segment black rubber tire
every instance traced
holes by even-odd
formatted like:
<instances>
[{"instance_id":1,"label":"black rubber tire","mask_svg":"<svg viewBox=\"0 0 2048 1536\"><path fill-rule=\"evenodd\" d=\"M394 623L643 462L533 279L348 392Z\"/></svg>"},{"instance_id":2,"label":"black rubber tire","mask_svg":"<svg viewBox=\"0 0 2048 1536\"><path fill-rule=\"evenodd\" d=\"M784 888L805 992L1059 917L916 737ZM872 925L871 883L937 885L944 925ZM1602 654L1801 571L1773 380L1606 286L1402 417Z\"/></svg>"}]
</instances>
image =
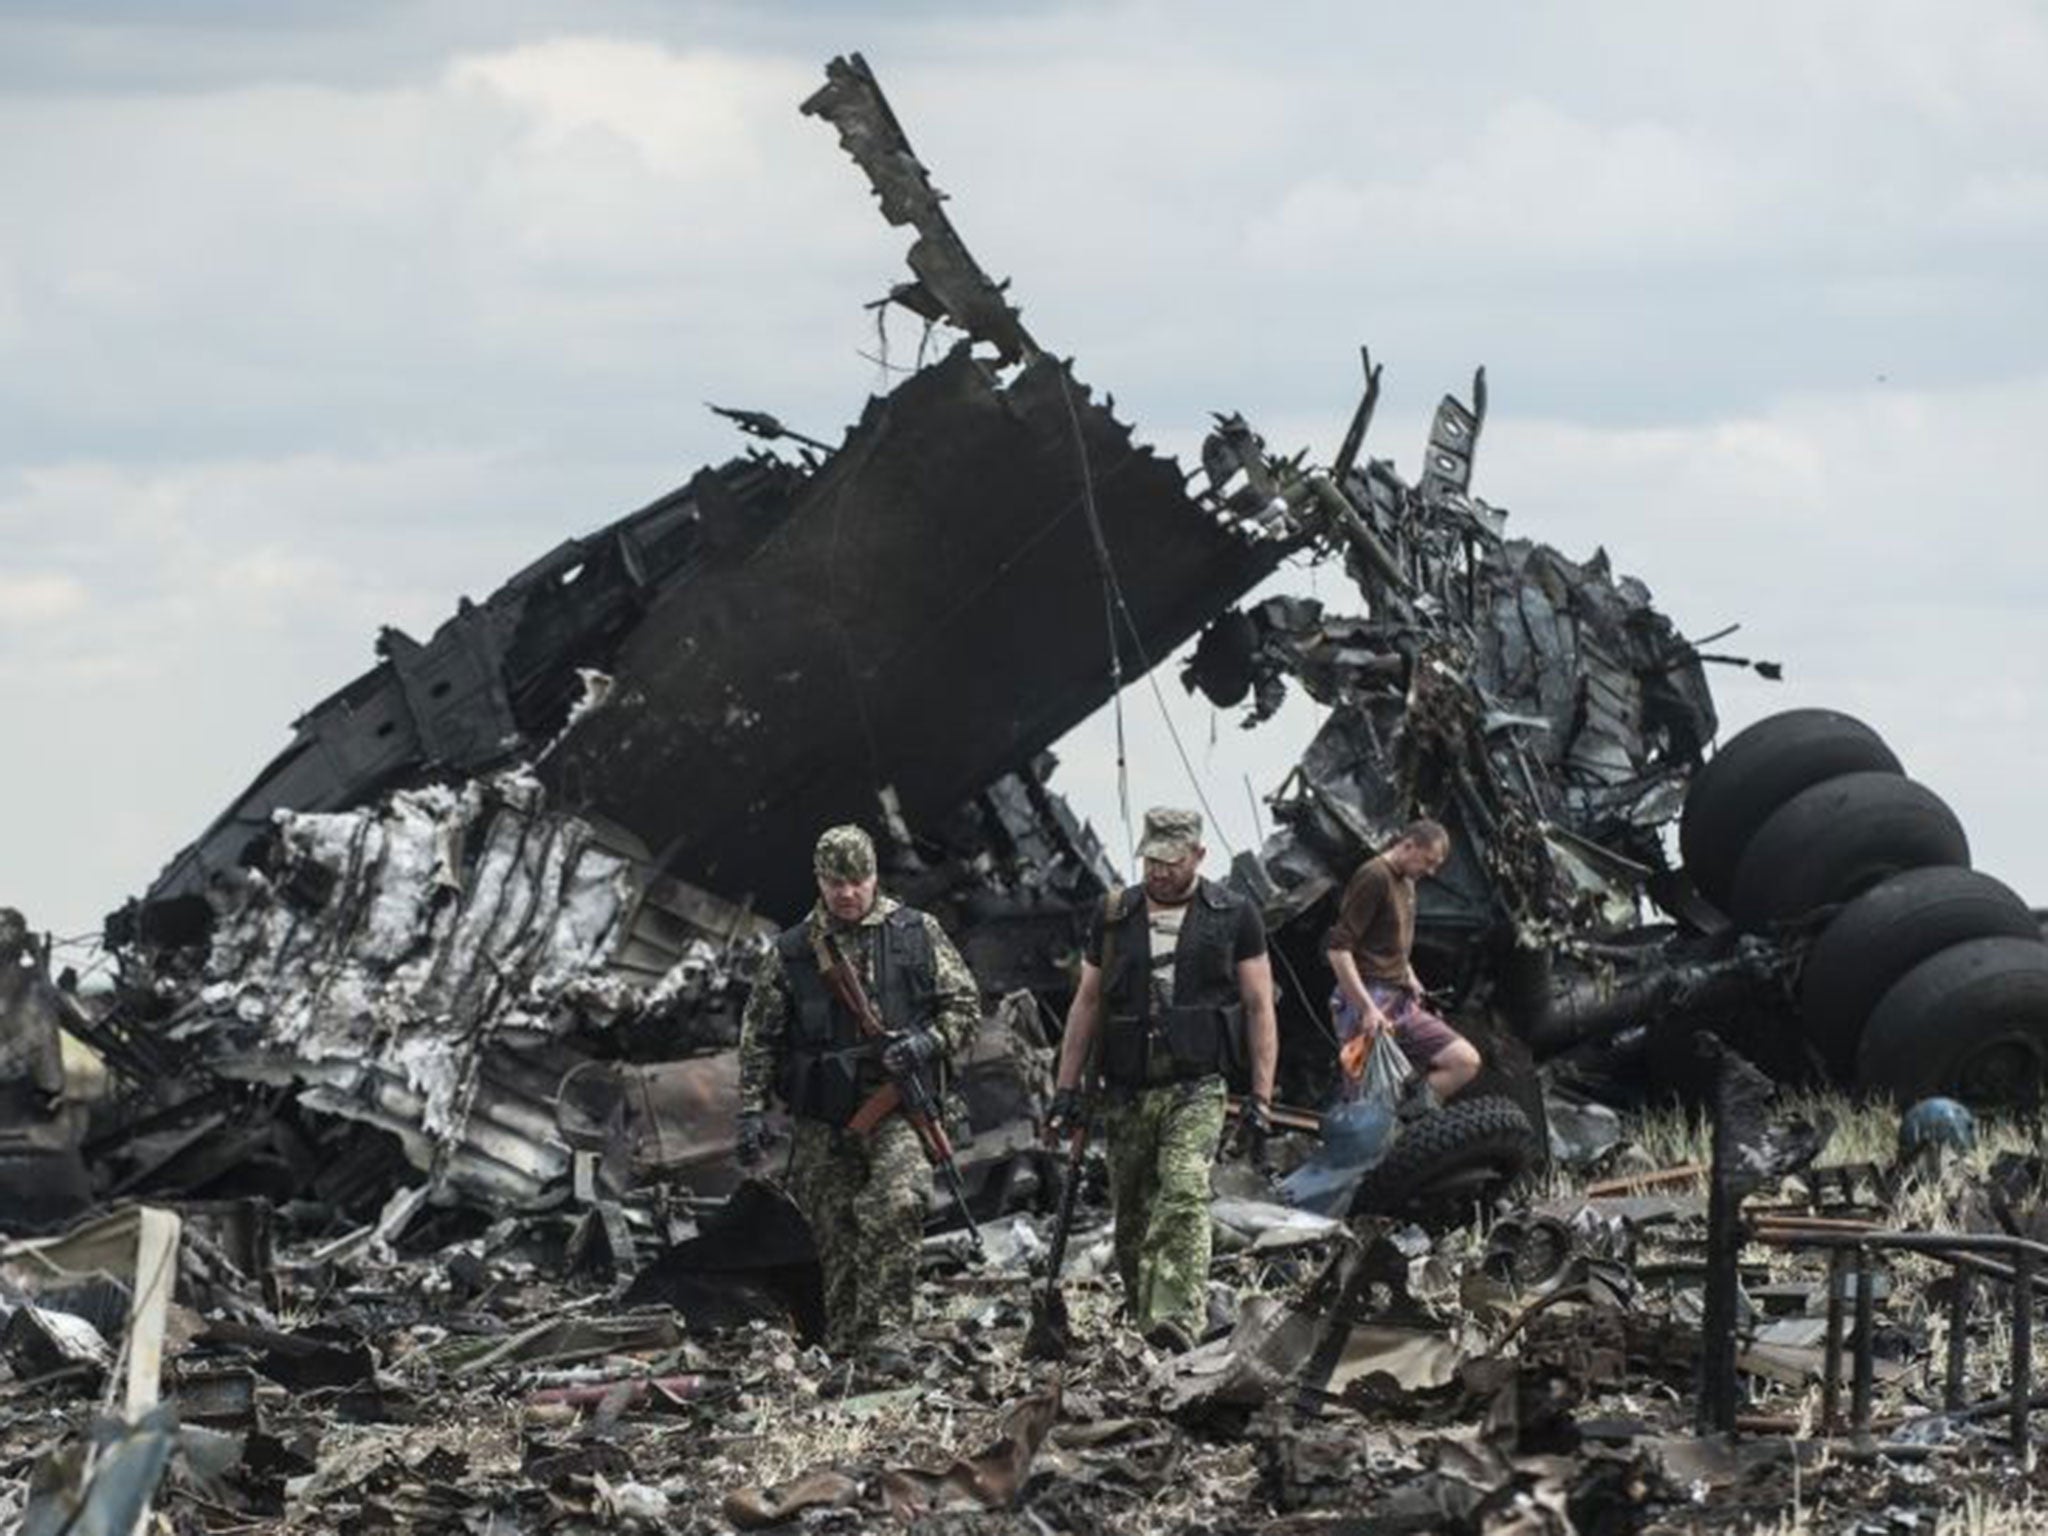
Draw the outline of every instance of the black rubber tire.
<instances>
[{"instance_id":1,"label":"black rubber tire","mask_svg":"<svg viewBox=\"0 0 2048 1536\"><path fill-rule=\"evenodd\" d=\"M1682 863L1696 890L1724 912L1728 909L1736 869L1752 836L1777 809L1805 788L1850 772L1903 772L1897 758L1871 728L1852 717L1825 709L1798 709L1766 717L1731 737L1692 778L1682 812L1679 837Z\"/></svg>"},{"instance_id":2,"label":"black rubber tire","mask_svg":"<svg viewBox=\"0 0 2048 1536\"><path fill-rule=\"evenodd\" d=\"M1928 867L1907 871L1873 885L1832 918L1808 951L1801 974L1799 993L1804 1034L1834 1074L1845 1079L1854 1071L1858 1041L1871 1012L1890 987L1922 961L1958 943L1988 937L2041 938L2041 926L2020 896L1989 875L1964 868Z\"/></svg>"},{"instance_id":3,"label":"black rubber tire","mask_svg":"<svg viewBox=\"0 0 2048 1536\"><path fill-rule=\"evenodd\" d=\"M1365 1174L1354 1194L1350 1214L1403 1215L1455 1202L1470 1205L1473 1181L1495 1189L1514 1183L1541 1166L1544 1149L1525 1112L1513 1100L1495 1095L1461 1097L1437 1110L1425 1112L1404 1123L1385 1158Z\"/></svg>"},{"instance_id":4,"label":"black rubber tire","mask_svg":"<svg viewBox=\"0 0 2048 1536\"><path fill-rule=\"evenodd\" d=\"M1887 1093L1904 1105L1938 1093L1975 1105L2026 1103L2038 1093L2048 1065L2048 945L2038 939L1991 937L1958 943L1919 963L1886 992L1871 1014L1858 1049L1857 1076L1860 1086Z\"/></svg>"},{"instance_id":5,"label":"black rubber tire","mask_svg":"<svg viewBox=\"0 0 2048 1536\"><path fill-rule=\"evenodd\" d=\"M1956 816L1934 792L1914 781L1885 771L1844 774L1798 792L1756 830L1738 865L1727 911L1738 927L1754 933L1852 899L1891 876L1917 867L1969 865L1969 842Z\"/></svg>"}]
</instances>

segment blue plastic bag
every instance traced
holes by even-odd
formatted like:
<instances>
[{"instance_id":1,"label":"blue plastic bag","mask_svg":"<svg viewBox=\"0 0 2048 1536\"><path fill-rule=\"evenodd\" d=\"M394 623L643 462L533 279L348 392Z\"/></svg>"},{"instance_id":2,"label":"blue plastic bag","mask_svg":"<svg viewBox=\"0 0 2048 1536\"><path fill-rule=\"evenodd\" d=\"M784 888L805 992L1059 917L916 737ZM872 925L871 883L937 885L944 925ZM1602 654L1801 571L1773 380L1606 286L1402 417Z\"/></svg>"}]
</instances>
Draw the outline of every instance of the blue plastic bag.
<instances>
[{"instance_id":1,"label":"blue plastic bag","mask_svg":"<svg viewBox=\"0 0 2048 1536\"><path fill-rule=\"evenodd\" d=\"M1368 1051L1358 1099L1336 1106L1321 1117L1321 1144L1314 1155L1280 1182L1279 1189L1286 1202L1305 1211L1332 1217L1345 1217L1359 1180L1386 1155L1398 1133L1397 1106L1412 1069L1389 1031L1376 1036Z\"/></svg>"}]
</instances>

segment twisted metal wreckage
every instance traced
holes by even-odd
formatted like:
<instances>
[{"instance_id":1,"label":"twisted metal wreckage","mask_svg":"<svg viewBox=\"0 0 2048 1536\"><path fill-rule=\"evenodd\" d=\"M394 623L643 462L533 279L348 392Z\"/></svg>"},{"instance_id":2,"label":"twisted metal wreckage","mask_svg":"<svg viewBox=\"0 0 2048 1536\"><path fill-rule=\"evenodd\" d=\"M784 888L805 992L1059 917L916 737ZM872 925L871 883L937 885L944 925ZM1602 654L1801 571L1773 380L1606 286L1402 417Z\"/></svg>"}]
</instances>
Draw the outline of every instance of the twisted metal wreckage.
<instances>
[{"instance_id":1,"label":"twisted metal wreckage","mask_svg":"<svg viewBox=\"0 0 2048 1536\"><path fill-rule=\"evenodd\" d=\"M1085 916L1117 870L1051 786L1053 743L1134 677L1198 635L1183 681L1257 726L1298 685L1329 715L1271 804L1278 830L1230 874L1262 901L1282 959L1284 1088L1306 1100L1331 1069L1318 977L1333 896L1358 861L1419 810L1452 825L1454 860L1423 892L1417 965L1486 1044L1490 1075L1474 1092L1512 1097L1539 1128L1544 1106L1530 1054L1569 1055L1639 1092L1659 1037L1788 997L1796 942L1721 922L1668 864L1663 838L1717 728L1705 663L1635 580L1520 538L1471 487L1486 381L1438 406L1417 481L1362 453L1382 378L1377 364L1332 462L1277 456L1240 416L1218 417L1196 479L1147 448L1031 334L958 237L864 62L839 59L803 110L833 124L893 223L912 227L911 279L880 301L961 333L956 346L869 405L836 450L752 411L725 413L766 442L604 528L560 546L420 642L387 628L376 666L304 715L291 744L107 931L122 968L112 1008L72 1009L76 1032L137 1087L84 1148L102 1196L305 1195L367 1213L425 1169L439 1201L505 1208L668 1181L705 1193L728 1189L734 1038L754 956L808 900L808 841L822 824L855 818L881 830L886 883L954 932L993 1006L963 1080L980 1199L998 1205L1041 1172L1030 1149L1049 1021L1061 1013ZM1357 611L1298 597L1241 600L1295 554L1344 564ZM610 1247L630 1249L632 1227L607 1203ZM1672 920L1644 927L1646 899Z\"/></svg>"}]
</instances>

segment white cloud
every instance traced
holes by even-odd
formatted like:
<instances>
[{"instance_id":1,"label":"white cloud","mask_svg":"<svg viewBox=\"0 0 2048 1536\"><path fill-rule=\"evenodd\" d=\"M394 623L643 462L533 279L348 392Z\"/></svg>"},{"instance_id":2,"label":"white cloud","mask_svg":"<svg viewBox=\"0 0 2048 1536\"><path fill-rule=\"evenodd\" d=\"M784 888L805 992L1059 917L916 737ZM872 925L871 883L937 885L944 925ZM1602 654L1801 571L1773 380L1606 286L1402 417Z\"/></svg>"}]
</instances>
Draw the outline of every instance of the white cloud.
<instances>
[{"instance_id":1,"label":"white cloud","mask_svg":"<svg viewBox=\"0 0 2048 1536\"><path fill-rule=\"evenodd\" d=\"M45 625L53 621L66 618L83 610L88 602L86 590L78 581L66 575L34 573L17 575L0 573L0 628L22 629Z\"/></svg>"},{"instance_id":2,"label":"white cloud","mask_svg":"<svg viewBox=\"0 0 2048 1536\"><path fill-rule=\"evenodd\" d=\"M459 591L486 589L562 537L604 520L623 507L569 502L571 527L562 527L563 501L575 485L574 467L532 464L506 450L422 450L353 458L325 453L131 466L80 461L29 467L0 496L0 537L108 595L107 612L94 615L94 637L119 628L141 635L161 619L201 622L213 633L231 633L239 623L292 620L316 632L339 631L360 651L382 618L427 626L447 616Z\"/></svg>"},{"instance_id":3,"label":"white cloud","mask_svg":"<svg viewBox=\"0 0 2048 1536\"><path fill-rule=\"evenodd\" d=\"M1964 24L1932 7L1887 3L1481 6L1458 25L1417 7L1302 4L1259 13L1211 2L839 13L545 1L521 8L370 7L320 20L0 23L0 118L0 538L9 583L46 582L0 646L0 710L66 725L8 787L51 812L9 847L22 897L74 927L138 884L280 745L290 717L366 664L378 623L424 631L552 544L646 501L737 444L700 402L761 406L829 439L876 381L866 301L900 278L903 246L823 123L796 114L827 56L860 38L976 253L1148 440L1191 448L1212 409L1243 409L1281 444L1331 451L1355 395L1358 340L1389 364L1372 450L1413 464L1429 402L1489 361L1495 390L1479 483L1528 532L1577 553L1603 542L1695 631L1744 619L1733 645L1786 661L1781 689L1725 677L1730 720L1793 700L1866 710L1999 849L2029 847L2031 817L2000 765L2039 756L2040 565L2042 260L2048 248L2048 19L2022 0L1984 0ZM1279 775L1293 721L1249 759L1168 678L1161 684L1232 804ZM1180 777L1145 690L1132 706L1139 779L1165 793ZM1106 783L1099 735L1067 756L1070 783ZM105 846L74 831L106 814Z\"/></svg>"},{"instance_id":4,"label":"white cloud","mask_svg":"<svg viewBox=\"0 0 2048 1536\"><path fill-rule=\"evenodd\" d=\"M529 111L534 140L543 149L558 149L583 132L602 133L629 145L650 167L682 180L724 181L774 172L761 153L763 129L782 120L790 103L814 86L809 74L792 61L759 63L710 52L679 56L655 44L606 38L568 38L457 61L447 73L454 86L480 89Z\"/></svg>"},{"instance_id":5,"label":"white cloud","mask_svg":"<svg viewBox=\"0 0 2048 1536\"><path fill-rule=\"evenodd\" d=\"M1746 595L1756 618L1782 624L1838 603L1907 601L1994 609L2027 596L2042 562L2031 500L2048 479L2048 439L2030 427L2048 413L2048 375L2015 382L1938 392L1875 386L1849 393L1788 396L1756 416L1692 427L1617 429L1509 416L1492 427L1481 448L1480 486L1572 539L1605 539L1625 561L1630 548L1671 560L1694 591L1731 604Z\"/></svg>"},{"instance_id":6,"label":"white cloud","mask_svg":"<svg viewBox=\"0 0 2048 1536\"><path fill-rule=\"evenodd\" d=\"M643 274L677 292L694 283L769 285L795 266L815 278L834 252L871 247L875 232L841 169L821 149L821 130L791 110L817 83L809 63L701 50L676 52L648 42L567 37L456 61L447 72L443 92L459 107L481 104L514 124L474 196L479 230L509 233L518 256L544 273L579 271L616 282L622 273ZM812 211L799 265L781 241L763 240L745 265L732 262L733 243L751 229L778 230L803 217Z\"/></svg>"},{"instance_id":7,"label":"white cloud","mask_svg":"<svg viewBox=\"0 0 2048 1536\"><path fill-rule=\"evenodd\" d=\"M378 625L393 621L423 635L448 616L464 590L481 595L563 536L563 506L579 528L623 508L581 503L574 467L524 464L512 455L420 451L359 460L320 455L138 467L76 462L30 468L0 487L0 545L23 554L30 574L0 576L0 705L18 730L31 724L44 750L10 758L7 787L16 804L40 808L10 831L9 870L34 873L10 898L36 907L37 921L77 930L141 886L288 740L289 723L311 703L371 665Z\"/></svg>"},{"instance_id":8,"label":"white cloud","mask_svg":"<svg viewBox=\"0 0 2048 1536\"><path fill-rule=\"evenodd\" d=\"M1614 266L1649 258L1692 260L1744 233L1773 196L1770 169L1740 164L1695 132L1643 120L1595 126L1540 100L1516 98L1489 114L1466 143L1446 146L1449 155L1408 166L1364 167L1353 177L1319 176L1287 188L1272 211L1247 230L1247 254L1254 262L1289 274L1356 267L1382 245L1392 247L1398 259L1436 261L1463 269L1482 258Z\"/></svg>"},{"instance_id":9,"label":"white cloud","mask_svg":"<svg viewBox=\"0 0 2048 1536\"><path fill-rule=\"evenodd\" d=\"M115 442L124 454L160 435L223 454L339 435L373 446L378 434L488 430L494 412L531 416L577 405L576 379L599 373L614 414L623 395L653 423L662 401L642 387L682 357L724 360L661 383L671 415L695 410L704 393L778 373L767 361L833 321L841 381L857 380L858 306L834 302L829 289L864 269L880 289L903 242L880 226L824 127L793 112L813 71L794 62L572 38L453 58L430 82L352 91L257 82L197 97L0 98L0 144L62 143L61 156L0 153L0 199L12 210L3 250L16 290L16 364L0 382L0 403L24 441L45 421Z\"/></svg>"}]
</instances>

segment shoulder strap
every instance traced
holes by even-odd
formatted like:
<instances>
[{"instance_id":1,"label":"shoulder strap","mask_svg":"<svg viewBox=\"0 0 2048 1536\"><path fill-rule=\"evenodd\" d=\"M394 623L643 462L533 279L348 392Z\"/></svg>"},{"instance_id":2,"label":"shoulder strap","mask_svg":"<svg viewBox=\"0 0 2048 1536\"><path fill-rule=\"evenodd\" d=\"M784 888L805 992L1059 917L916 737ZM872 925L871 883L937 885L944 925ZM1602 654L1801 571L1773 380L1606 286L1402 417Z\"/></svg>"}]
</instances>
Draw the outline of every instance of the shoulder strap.
<instances>
[{"instance_id":1,"label":"shoulder strap","mask_svg":"<svg viewBox=\"0 0 2048 1536\"><path fill-rule=\"evenodd\" d=\"M1128 890L1120 885L1112 885L1102 898L1101 918L1103 927L1102 956L1099 969L1105 978L1111 973L1114 954L1114 946L1119 926L1127 911L1125 899Z\"/></svg>"}]
</instances>

